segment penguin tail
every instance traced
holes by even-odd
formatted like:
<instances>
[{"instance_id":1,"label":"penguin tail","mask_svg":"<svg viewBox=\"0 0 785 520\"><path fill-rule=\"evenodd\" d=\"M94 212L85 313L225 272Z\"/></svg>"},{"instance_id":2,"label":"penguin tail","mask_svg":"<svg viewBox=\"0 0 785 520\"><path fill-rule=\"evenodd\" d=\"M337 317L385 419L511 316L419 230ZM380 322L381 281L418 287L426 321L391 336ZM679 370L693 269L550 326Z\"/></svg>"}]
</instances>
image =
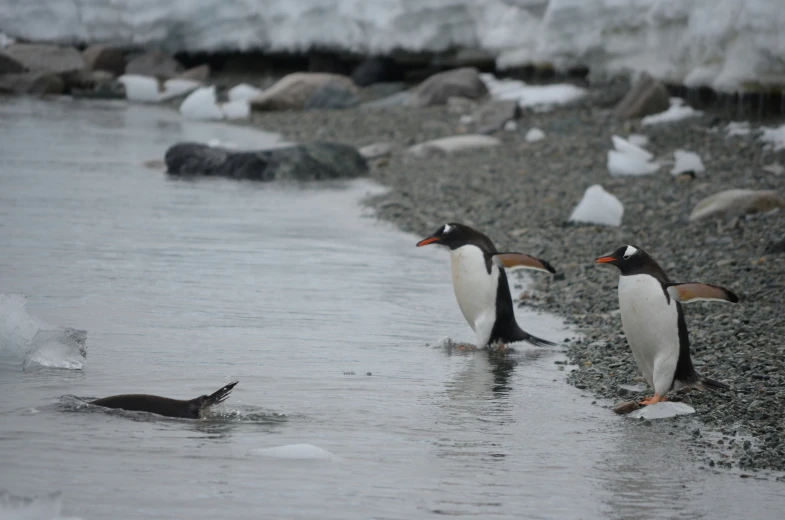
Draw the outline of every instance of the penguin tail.
<instances>
[{"instance_id":1,"label":"penguin tail","mask_svg":"<svg viewBox=\"0 0 785 520\"><path fill-rule=\"evenodd\" d=\"M730 386L728 384L708 378L704 378L700 381L699 385L701 389L713 391L724 390L730 389Z\"/></svg>"},{"instance_id":2,"label":"penguin tail","mask_svg":"<svg viewBox=\"0 0 785 520\"><path fill-rule=\"evenodd\" d=\"M227 399L231 393L231 392L234 387L239 381L233 381L210 395L205 397L201 405L202 409L221 403Z\"/></svg>"},{"instance_id":3,"label":"penguin tail","mask_svg":"<svg viewBox=\"0 0 785 520\"><path fill-rule=\"evenodd\" d=\"M523 336L520 340L525 341L533 345L540 347L547 347L556 346L557 344L535 336L525 332L521 331Z\"/></svg>"}]
</instances>

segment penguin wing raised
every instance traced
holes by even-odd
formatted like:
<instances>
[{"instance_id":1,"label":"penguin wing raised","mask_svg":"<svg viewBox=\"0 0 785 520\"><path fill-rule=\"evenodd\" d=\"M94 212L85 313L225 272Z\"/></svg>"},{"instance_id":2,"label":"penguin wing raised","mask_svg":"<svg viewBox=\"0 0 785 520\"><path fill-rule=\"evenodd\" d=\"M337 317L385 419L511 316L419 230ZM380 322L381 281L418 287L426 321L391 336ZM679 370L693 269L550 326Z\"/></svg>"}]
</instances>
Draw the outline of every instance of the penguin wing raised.
<instances>
[{"instance_id":1,"label":"penguin wing raised","mask_svg":"<svg viewBox=\"0 0 785 520\"><path fill-rule=\"evenodd\" d=\"M529 255L513 252L497 253L492 255L492 261L497 267L507 269L530 269L548 272L552 274L556 272L554 268L547 262Z\"/></svg>"},{"instance_id":2,"label":"penguin wing raised","mask_svg":"<svg viewBox=\"0 0 785 520\"><path fill-rule=\"evenodd\" d=\"M698 301L722 301L734 303L739 301L738 296L731 291L720 286L695 282L690 282L686 283L670 283L662 284L671 298L682 303L688 303Z\"/></svg>"}]
</instances>

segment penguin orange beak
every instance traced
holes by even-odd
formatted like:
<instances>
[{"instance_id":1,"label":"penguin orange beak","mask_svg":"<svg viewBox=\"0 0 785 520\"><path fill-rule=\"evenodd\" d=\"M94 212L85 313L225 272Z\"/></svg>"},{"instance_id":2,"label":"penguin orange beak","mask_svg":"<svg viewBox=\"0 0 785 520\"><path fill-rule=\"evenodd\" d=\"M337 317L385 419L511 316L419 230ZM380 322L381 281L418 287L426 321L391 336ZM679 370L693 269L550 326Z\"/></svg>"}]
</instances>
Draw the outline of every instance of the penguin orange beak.
<instances>
[{"instance_id":1,"label":"penguin orange beak","mask_svg":"<svg viewBox=\"0 0 785 520\"><path fill-rule=\"evenodd\" d=\"M594 260L595 263L612 263L614 262L618 259L612 256L603 256L605 257L600 257Z\"/></svg>"},{"instance_id":2,"label":"penguin orange beak","mask_svg":"<svg viewBox=\"0 0 785 520\"><path fill-rule=\"evenodd\" d=\"M434 236L432 236L424 239L417 243L415 247L420 247L425 246L431 244L437 243L440 241L440 237Z\"/></svg>"}]
</instances>

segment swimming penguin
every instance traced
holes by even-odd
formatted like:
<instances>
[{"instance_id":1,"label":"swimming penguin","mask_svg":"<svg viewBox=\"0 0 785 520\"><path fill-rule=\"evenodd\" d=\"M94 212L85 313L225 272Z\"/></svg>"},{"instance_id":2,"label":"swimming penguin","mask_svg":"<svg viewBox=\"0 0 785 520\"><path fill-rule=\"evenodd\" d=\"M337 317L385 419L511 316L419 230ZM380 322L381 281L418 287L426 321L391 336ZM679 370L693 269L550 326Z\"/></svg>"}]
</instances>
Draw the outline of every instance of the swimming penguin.
<instances>
[{"instance_id":1,"label":"swimming penguin","mask_svg":"<svg viewBox=\"0 0 785 520\"><path fill-rule=\"evenodd\" d=\"M520 253L499 253L490 239L485 235L467 226L456 223L447 223L431 235L417 243L417 247L436 244L449 249L451 262L453 287L460 308L465 318L476 334L478 349L495 343L505 344L511 342L526 341L537 346L551 346L555 344L527 333L520 328L515 319L512 300L504 269L523 268L555 273L553 267L545 261Z\"/></svg>"},{"instance_id":2,"label":"swimming penguin","mask_svg":"<svg viewBox=\"0 0 785 520\"><path fill-rule=\"evenodd\" d=\"M238 381L233 381L209 396L205 395L189 400L177 400L153 395L139 394L126 394L107 397L91 401L90 404L110 408L121 409L128 411L143 411L169 417L197 419L202 417L204 412L210 407L220 403L227 399Z\"/></svg>"},{"instance_id":3,"label":"swimming penguin","mask_svg":"<svg viewBox=\"0 0 785 520\"><path fill-rule=\"evenodd\" d=\"M703 378L695 371L690 357L688 332L681 303L708 301L738 302L738 297L729 290L718 286L694 282L682 283L672 283L663 269L643 250L630 244L619 248L611 254L596 259L595 263L615 265L620 271L618 294L623 329L638 367L655 393L653 398L645 400L639 404L653 404L666 399L667 392L689 386L695 386L713 390L730 388L725 383Z\"/></svg>"}]
</instances>

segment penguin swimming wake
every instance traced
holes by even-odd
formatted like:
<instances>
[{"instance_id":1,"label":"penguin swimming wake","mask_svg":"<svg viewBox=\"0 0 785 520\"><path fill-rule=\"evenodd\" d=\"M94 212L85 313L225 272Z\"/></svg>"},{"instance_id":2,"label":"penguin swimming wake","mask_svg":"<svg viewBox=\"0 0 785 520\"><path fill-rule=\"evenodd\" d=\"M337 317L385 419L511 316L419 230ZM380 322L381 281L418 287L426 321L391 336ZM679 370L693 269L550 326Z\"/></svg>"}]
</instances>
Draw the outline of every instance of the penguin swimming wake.
<instances>
[{"instance_id":1,"label":"penguin swimming wake","mask_svg":"<svg viewBox=\"0 0 785 520\"><path fill-rule=\"evenodd\" d=\"M129 411L144 411L168 417L196 419L203 417L203 413L210 407L225 401L238 381L233 381L210 395L205 395L189 400L177 400L153 395L141 394L126 394L107 397L91 401L90 404L104 407Z\"/></svg>"},{"instance_id":2,"label":"penguin swimming wake","mask_svg":"<svg viewBox=\"0 0 785 520\"><path fill-rule=\"evenodd\" d=\"M449 249L451 262L453 287L460 308L465 318L476 334L478 348L498 343L503 345L512 342L525 341L537 346L552 346L556 344L527 333L520 328L515 319L512 299L504 269L523 268L555 273L553 267L545 261L520 253L499 253L490 239L485 235L467 226L456 223L448 223L441 227L432 235L417 243L417 247L435 244Z\"/></svg>"},{"instance_id":3,"label":"penguin swimming wake","mask_svg":"<svg viewBox=\"0 0 785 520\"><path fill-rule=\"evenodd\" d=\"M681 304L696 301L720 301L738 303L738 297L731 291L722 287L694 282L682 283L672 283L663 269L644 250L628 244L619 248L611 254L596 259L595 263L615 265L620 271L618 294L623 329L637 365L650 385L655 389L654 397L639 403L646 405L666 400L666 394L670 391L693 385L713 390L730 388L725 383L703 378L694 369L690 356L688 331Z\"/></svg>"}]
</instances>

